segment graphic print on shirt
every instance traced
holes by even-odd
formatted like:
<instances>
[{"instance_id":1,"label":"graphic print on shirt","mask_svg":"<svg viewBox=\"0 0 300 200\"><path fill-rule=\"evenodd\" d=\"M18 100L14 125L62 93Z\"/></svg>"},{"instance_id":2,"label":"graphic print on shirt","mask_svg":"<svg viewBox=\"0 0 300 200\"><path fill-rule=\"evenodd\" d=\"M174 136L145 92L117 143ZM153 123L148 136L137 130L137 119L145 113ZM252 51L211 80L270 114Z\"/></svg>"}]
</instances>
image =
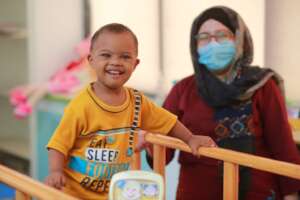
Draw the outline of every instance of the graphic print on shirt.
<instances>
[{"instance_id":1,"label":"graphic print on shirt","mask_svg":"<svg viewBox=\"0 0 300 200\"><path fill-rule=\"evenodd\" d=\"M84 140L88 138L89 142L88 140L85 150L82 156L72 156L68 165L70 169L80 174L81 174L80 183L81 186L89 190L102 193L103 192L108 192L110 180L114 174L119 172L124 171L129 169L129 164L131 160L131 156L127 156L126 150L125 152L124 149L128 149L129 143L129 135L131 128L118 128L120 129L105 130L101 130L91 133L81 134L80 137Z\"/></svg>"}]
</instances>

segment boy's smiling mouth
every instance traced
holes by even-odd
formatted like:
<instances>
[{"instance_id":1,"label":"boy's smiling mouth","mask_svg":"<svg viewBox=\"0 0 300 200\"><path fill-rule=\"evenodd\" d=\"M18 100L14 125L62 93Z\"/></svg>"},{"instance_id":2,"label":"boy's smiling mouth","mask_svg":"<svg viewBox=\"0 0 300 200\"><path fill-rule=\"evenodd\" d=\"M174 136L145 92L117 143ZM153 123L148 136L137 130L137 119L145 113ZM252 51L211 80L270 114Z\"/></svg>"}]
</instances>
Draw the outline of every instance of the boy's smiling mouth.
<instances>
[{"instance_id":1,"label":"boy's smiling mouth","mask_svg":"<svg viewBox=\"0 0 300 200\"><path fill-rule=\"evenodd\" d=\"M114 70L106 70L106 73L113 76L119 76L125 73L123 72L125 71L118 70L112 69Z\"/></svg>"}]
</instances>

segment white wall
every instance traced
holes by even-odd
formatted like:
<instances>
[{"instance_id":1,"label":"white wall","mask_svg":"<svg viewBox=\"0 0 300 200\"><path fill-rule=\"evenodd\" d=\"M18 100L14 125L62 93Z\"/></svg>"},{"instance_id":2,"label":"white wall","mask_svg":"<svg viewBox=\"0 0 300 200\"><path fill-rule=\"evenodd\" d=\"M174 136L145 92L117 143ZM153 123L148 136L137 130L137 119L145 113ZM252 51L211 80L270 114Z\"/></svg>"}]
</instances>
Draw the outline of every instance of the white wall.
<instances>
[{"instance_id":1,"label":"white wall","mask_svg":"<svg viewBox=\"0 0 300 200\"><path fill-rule=\"evenodd\" d=\"M33 83L39 83L48 80L50 76L54 74L55 71L65 66L70 60L75 58L76 54L73 50L75 46L83 38L83 17L82 0L28 0L28 21L27 28L28 26L29 54L29 81Z\"/></svg>"},{"instance_id":2,"label":"white wall","mask_svg":"<svg viewBox=\"0 0 300 200\"><path fill-rule=\"evenodd\" d=\"M278 0L274 0L270 1L266 1L266 62L266 66L271 67L282 75L285 80L286 96L289 100L293 101L300 107L300 94L299 90L300 82L300 65L299 67L300 59L300 18L299 14L300 6L300 0L290 0L286 1Z\"/></svg>"}]
</instances>

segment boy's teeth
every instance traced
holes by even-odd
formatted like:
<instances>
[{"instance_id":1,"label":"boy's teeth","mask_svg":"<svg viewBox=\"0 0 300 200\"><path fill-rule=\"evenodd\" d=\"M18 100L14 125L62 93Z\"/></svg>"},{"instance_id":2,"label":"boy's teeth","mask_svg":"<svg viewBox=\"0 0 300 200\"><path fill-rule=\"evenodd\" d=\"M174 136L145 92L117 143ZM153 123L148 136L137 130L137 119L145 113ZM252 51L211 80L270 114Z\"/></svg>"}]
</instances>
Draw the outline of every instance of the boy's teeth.
<instances>
[{"instance_id":1,"label":"boy's teeth","mask_svg":"<svg viewBox=\"0 0 300 200\"><path fill-rule=\"evenodd\" d=\"M109 73L116 75L121 73L118 71L109 71Z\"/></svg>"}]
</instances>

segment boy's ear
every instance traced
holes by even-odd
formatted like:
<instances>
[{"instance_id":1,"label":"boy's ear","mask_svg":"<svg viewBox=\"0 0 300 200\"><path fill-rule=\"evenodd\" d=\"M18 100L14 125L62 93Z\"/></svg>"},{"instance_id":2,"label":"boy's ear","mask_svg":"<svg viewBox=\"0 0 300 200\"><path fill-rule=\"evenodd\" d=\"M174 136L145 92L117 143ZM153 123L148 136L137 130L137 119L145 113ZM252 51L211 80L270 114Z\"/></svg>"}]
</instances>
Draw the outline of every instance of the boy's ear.
<instances>
[{"instance_id":1,"label":"boy's ear","mask_svg":"<svg viewBox=\"0 0 300 200\"><path fill-rule=\"evenodd\" d=\"M87 59L90 65L92 66L92 63L93 59L90 53L87 55Z\"/></svg>"},{"instance_id":2,"label":"boy's ear","mask_svg":"<svg viewBox=\"0 0 300 200\"><path fill-rule=\"evenodd\" d=\"M136 59L136 62L134 68L135 70L137 66L140 62L140 59Z\"/></svg>"}]
</instances>

